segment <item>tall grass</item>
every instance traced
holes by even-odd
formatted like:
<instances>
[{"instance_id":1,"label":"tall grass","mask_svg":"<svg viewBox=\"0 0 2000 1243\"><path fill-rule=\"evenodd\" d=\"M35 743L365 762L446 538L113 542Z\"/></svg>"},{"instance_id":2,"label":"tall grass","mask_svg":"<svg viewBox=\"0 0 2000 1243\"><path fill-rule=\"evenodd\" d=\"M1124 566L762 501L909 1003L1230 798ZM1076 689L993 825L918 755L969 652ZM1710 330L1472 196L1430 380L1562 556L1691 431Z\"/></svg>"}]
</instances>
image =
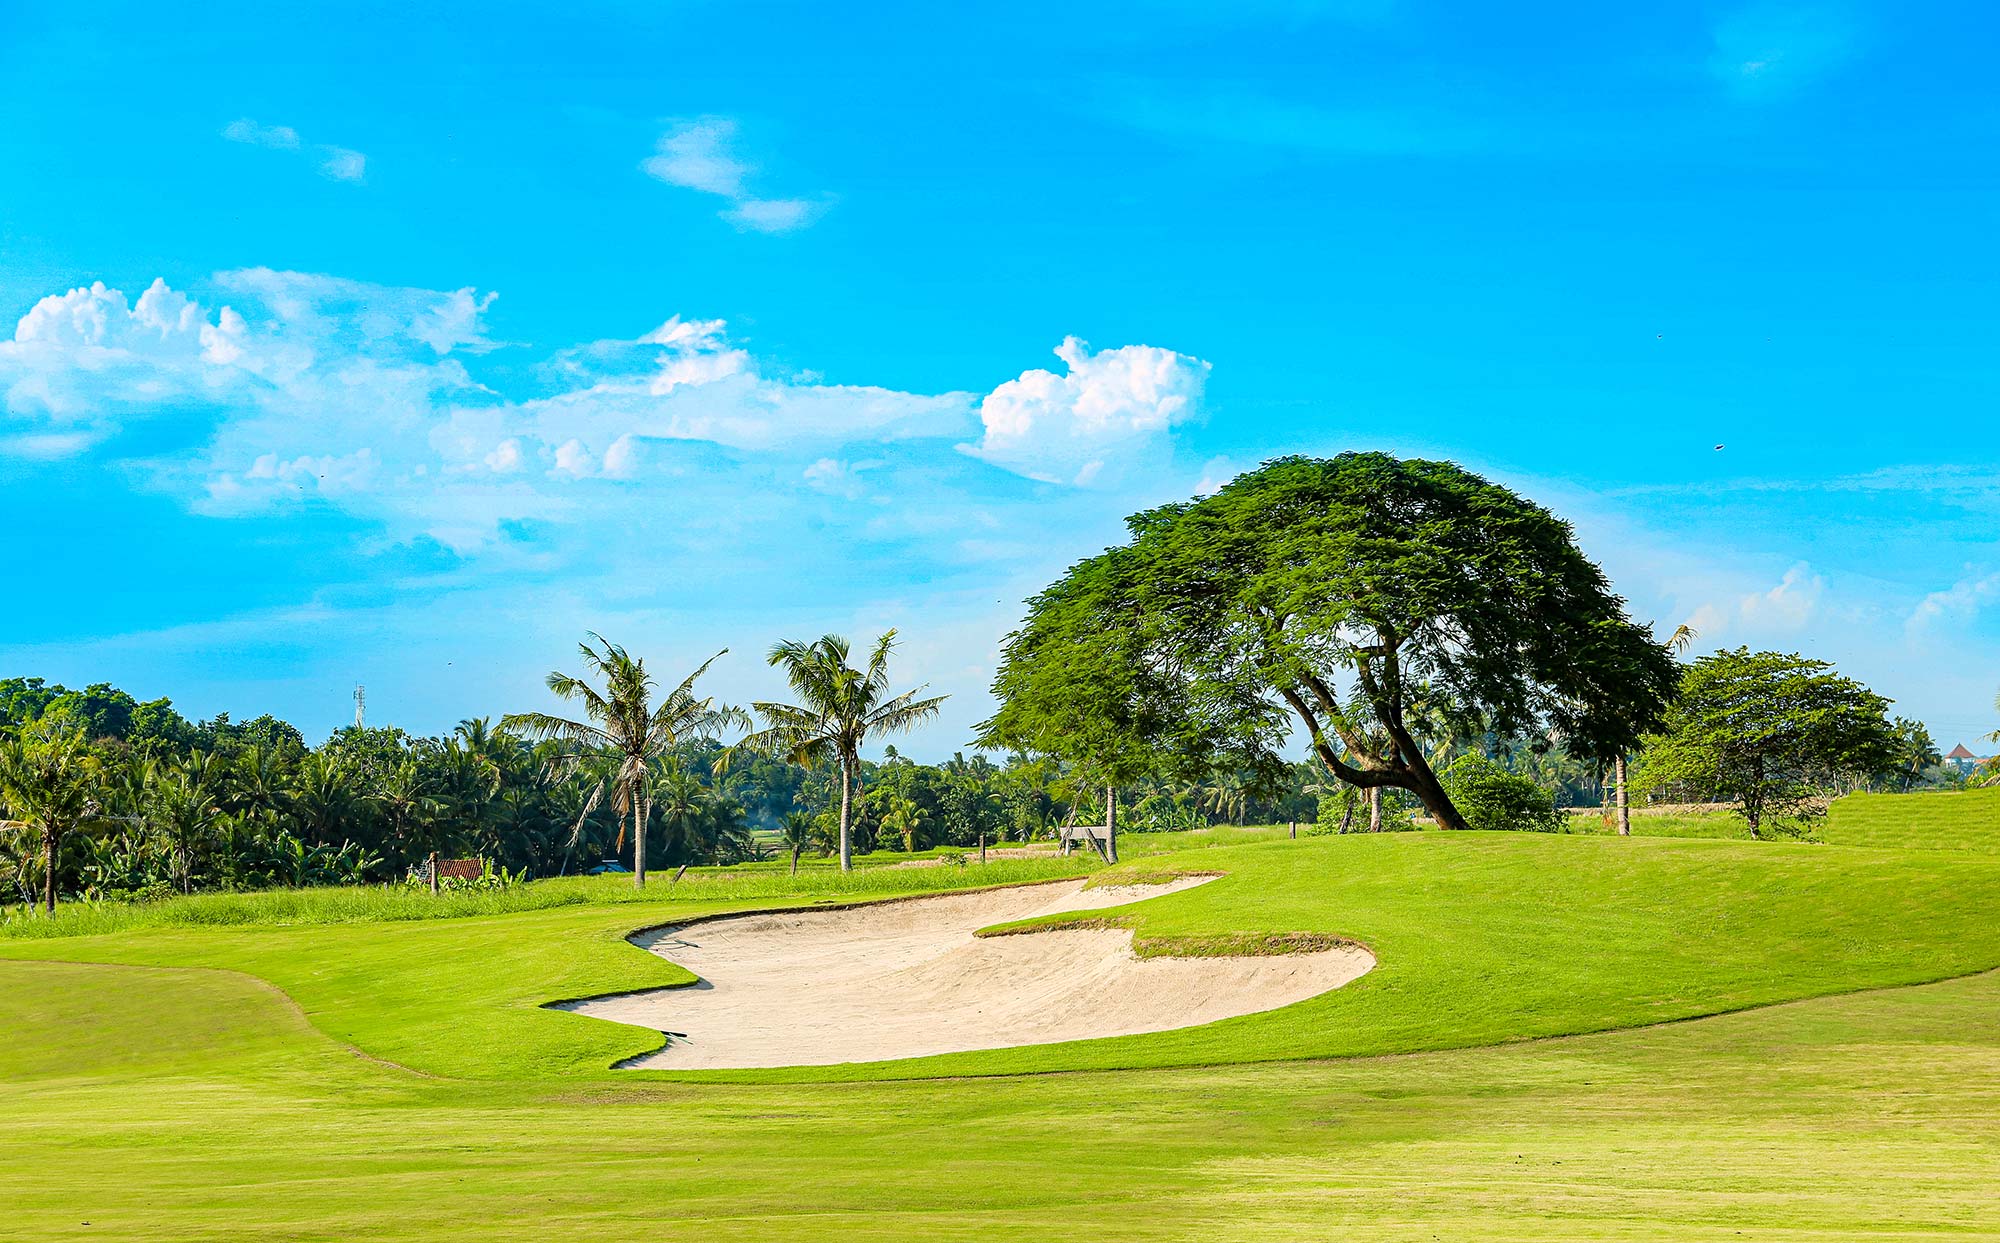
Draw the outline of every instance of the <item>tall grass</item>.
<instances>
[{"instance_id":1,"label":"tall grass","mask_svg":"<svg viewBox=\"0 0 2000 1243\"><path fill-rule=\"evenodd\" d=\"M662 874L641 892L624 876L573 877L542 880L494 891L432 894L422 888L349 886L200 894L140 902L74 902L61 907L53 918L19 907L0 912L0 938L53 938L112 934L138 929L305 925L471 918L563 907L627 905L665 908L704 903L880 897L1069 878L1088 874L1098 864L1094 855L1077 854L1069 858L1015 859L922 868L877 868L852 873L815 869L794 876L771 870L711 869L689 872L677 883Z\"/></svg>"}]
</instances>

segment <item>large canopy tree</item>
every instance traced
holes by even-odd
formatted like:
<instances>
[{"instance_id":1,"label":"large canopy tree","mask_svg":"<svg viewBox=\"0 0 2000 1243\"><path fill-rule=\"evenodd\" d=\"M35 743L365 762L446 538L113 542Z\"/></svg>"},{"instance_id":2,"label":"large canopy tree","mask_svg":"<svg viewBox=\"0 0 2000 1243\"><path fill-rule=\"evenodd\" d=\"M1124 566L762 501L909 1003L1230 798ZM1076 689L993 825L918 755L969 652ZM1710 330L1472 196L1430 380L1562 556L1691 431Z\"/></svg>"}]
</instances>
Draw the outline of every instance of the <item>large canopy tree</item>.
<instances>
[{"instance_id":1,"label":"large canopy tree","mask_svg":"<svg viewBox=\"0 0 2000 1243\"><path fill-rule=\"evenodd\" d=\"M1734 802L1755 838L1767 828L1801 829L1825 809L1824 790L1839 778L1893 773L1898 761L1897 733L1885 715L1889 703L1858 682L1833 672L1830 664L1796 655L1738 649L1703 657L1686 671L1678 699L1666 720L1663 735L1647 746L1644 772L1650 787L1677 786Z\"/></svg>"},{"instance_id":2,"label":"large canopy tree","mask_svg":"<svg viewBox=\"0 0 2000 1243\"><path fill-rule=\"evenodd\" d=\"M581 701L585 716L579 720L538 712L504 716L502 728L564 744L558 763L565 771L596 774L597 778L577 820L577 830L606 797L634 835L634 884L643 889L646 877L646 830L652 818L656 758L665 756L682 742L714 735L727 726L746 723L742 712L695 693L696 682L724 652L711 657L655 704L655 683L642 661L593 632L579 650L587 671L604 683L602 691L583 678L556 671L549 674L546 685L560 699Z\"/></svg>"},{"instance_id":3,"label":"large canopy tree","mask_svg":"<svg viewBox=\"0 0 2000 1243\"><path fill-rule=\"evenodd\" d=\"M897 632L892 629L879 636L863 669L850 666L851 645L844 637L829 634L811 642L782 640L768 652L769 665L783 669L799 703L758 702L752 705L767 727L745 740L745 746L785 756L808 767L829 763L837 766L840 789L838 847L841 871L851 870L851 823L861 775L860 750L870 736L905 732L936 715L945 696L918 698L923 686L896 695L889 692L888 663Z\"/></svg>"},{"instance_id":4,"label":"large canopy tree","mask_svg":"<svg viewBox=\"0 0 2000 1243\"><path fill-rule=\"evenodd\" d=\"M1427 760L1416 722L1420 711L1445 725L1556 738L1574 755L1608 761L1658 724L1676 680L1676 664L1646 628L1633 621L1563 520L1515 493L1448 462L1398 459L1383 453L1350 453L1331 459L1283 458L1240 476L1211 496L1134 515L1131 542L1081 563L1034 603L996 682L1004 723L1016 692L1053 734L1076 731L1092 667L1112 667L1108 702L1131 707L1101 715L1093 727L1179 752L1218 743L1269 763L1294 722L1330 773L1360 789L1408 789L1444 828L1467 827ZM1089 599L1090 624L1043 627L1046 617ZM1039 681L1069 680L1063 696L1037 698ZM1044 661L1075 674L1041 674L1015 664ZM1053 642L1022 642L1046 629Z\"/></svg>"}]
</instances>

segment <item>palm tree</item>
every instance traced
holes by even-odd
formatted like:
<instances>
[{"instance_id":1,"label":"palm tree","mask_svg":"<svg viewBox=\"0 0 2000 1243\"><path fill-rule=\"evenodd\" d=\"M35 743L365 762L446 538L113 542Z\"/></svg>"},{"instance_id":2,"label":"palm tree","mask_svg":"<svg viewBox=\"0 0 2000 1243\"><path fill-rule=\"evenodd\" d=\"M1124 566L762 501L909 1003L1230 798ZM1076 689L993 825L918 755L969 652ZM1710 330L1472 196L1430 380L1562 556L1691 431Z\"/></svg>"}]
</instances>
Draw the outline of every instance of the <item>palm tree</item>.
<instances>
[{"instance_id":1,"label":"palm tree","mask_svg":"<svg viewBox=\"0 0 2000 1243\"><path fill-rule=\"evenodd\" d=\"M641 660L633 659L625 649L592 632L579 649L587 670L605 683L602 692L577 676L551 671L545 684L560 699L582 701L585 720L576 720L539 712L506 715L501 727L565 745L557 763L566 770L586 769L593 756L607 757L577 823L577 832L607 794L622 821L629 820L634 836L634 887L645 884L645 828L651 817L650 761L666 754L686 739L712 736L730 724L747 723L741 711L695 695L694 684L727 649L701 664L654 707L652 700L655 684ZM623 844L622 824L617 848Z\"/></svg>"},{"instance_id":2,"label":"palm tree","mask_svg":"<svg viewBox=\"0 0 2000 1243\"><path fill-rule=\"evenodd\" d=\"M211 844L224 813L220 803L220 788L224 765L212 752L194 752L149 783L144 804L144 819L168 846L171 876L183 893L191 892L193 875L202 852Z\"/></svg>"},{"instance_id":3,"label":"palm tree","mask_svg":"<svg viewBox=\"0 0 2000 1243\"><path fill-rule=\"evenodd\" d=\"M697 775L672 755L660 760L652 774L648 802L657 811L666 835L666 843L670 852L677 844L682 847L683 861L690 861L705 852L701 832L714 800Z\"/></svg>"},{"instance_id":4,"label":"palm tree","mask_svg":"<svg viewBox=\"0 0 2000 1243\"><path fill-rule=\"evenodd\" d=\"M786 815L780 822L781 839L790 852L790 865L791 875L796 876L801 855L811 844L815 818L805 811L794 811Z\"/></svg>"},{"instance_id":5,"label":"palm tree","mask_svg":"<svg viewBox=\"0 0 2000 1243\"><path fill-rule=\"evenodd\" d=\"M929 818L923 806L905 793L891 790L887 796L881 818L882 827L901 835L906 853L913 853L917 850L916 836L928 823ZM877 794L884 792L878 787Z\"/></svg>"},{"instance_id":6,"label":"palm tree","mask_svg":"<svg viewBox=\"0 0 2000 1243\"><path fill-rule=\"evenodd\" d=\"M945 696L917 699L924 687L890 696L887 665L897 632L891 628L878 639L862 671L848 665L851 647L844 637L828 634L813 642L785 641L772 646L767 663L783 668L800 704L754 703L767 727L745 743L789 756L794 762L810 767L829 762L838 766L841 797L838 840L841 871L851 871L851 818L861 776L860 750L871 735L905 732L936 715Z\"/></svg>"},{"instance_id":7,"label":"palm tree","mask_svg":"<svg viewBox=\"0 0 2000 1243\"><path fill-rule=\"evenodd\" d=\"M37 834L43 857L44 905L51 916L57 907L59 855L66 838L98 821L102 810L94 795L97 765L86 744L82 730L66 721L42 721L0 747L0 788L16 824Z\"/></svg>"}]
</instances>

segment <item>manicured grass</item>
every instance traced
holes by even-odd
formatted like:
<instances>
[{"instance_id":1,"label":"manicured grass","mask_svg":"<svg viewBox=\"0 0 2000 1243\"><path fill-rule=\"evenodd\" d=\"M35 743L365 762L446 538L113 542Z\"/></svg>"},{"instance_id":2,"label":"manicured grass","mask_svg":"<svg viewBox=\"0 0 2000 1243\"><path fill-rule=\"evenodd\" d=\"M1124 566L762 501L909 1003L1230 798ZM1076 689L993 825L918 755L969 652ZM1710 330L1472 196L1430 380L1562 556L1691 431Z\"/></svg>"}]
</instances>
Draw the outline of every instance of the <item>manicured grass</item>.
<instances>
[{"instance_id":1,"label":"manicured grass","mask_svg":"<svg viewBox=\"0 0 2000 1243\"><path fill-rule=\"evenodd\" d=\"M676 882L671 871L651 875L647 889L636 889L630 874L550 879L495 891L430 893L422 888L359 886L201 894L149 902L67 903L51 918L32 909L12 908L0 918L0 940L94 936L140 929L311 925L456 919L575 907L659 907L670 912L692 904L709 910L719 904L861 899L1080 876L1092 869L1090 858L995 859L984 865L844 873L826 869L804 870L796 877L762 868L692 870Z\"/></svg>"},{"instance_id":2,"label":"manicured grass","mask_svg":"<svg viewBox=\"0 0 2000 1243\"><path fill-rule=\"evenodd\" d=\"M830 1085L454 1083L424 1080L364 1061L317 1034L268 989L226 973L0 962L0 1234L41 1241L379 1240L436 1243L527 1238L764 1243L830 1239L1026 1243L1055 1239L1313 1241L1674 1239L1692 1243L2000 1238L1991 1211L2000 1147L2000 977L1825 999L1666 1027L1488 1049L1351 1061L979 1080Z\"/></svg>"},{"instance_id":3,"label":"manicured grass","mask_svg":"<svg viewBox=\"0 0 2000 1243\"><path fill-rule=\"evenodd\" d=\"M1746 821L1731 811L1686 812L1653 812L1635 809L1631 819L1631 828L1633 836L1715 838L1751 840ZM1594 809L1569 812L1568 831L1575 833L1616 835L1615 819Z\"/></svg>"},{"instance_id":4,"label":"manicured grass","mask_svg":"<svg viewBox=\"0 0 2000 1243\"><path fill-rule=\"evenodd\" d=\"M1378 971L1325 998L1188 1032L805 1074L897 1075L1128 1066L1079 1074L847 1082L688 1083L602 1068L649 1042L641 1032L537 1008L540 999L686 977L621 940L629 927L712 911L970 884L1005 874L957 868L874 869L825 892L812 877L781 893L767 874L633 896L616 880L509 911L407 909L349 895L268 896L246 906L90 916L107 922L87 935L0 940L0 1237L45 1240L478 1240L1033 1240L1800 1240L1996 1238L1991 1189L2000 1183L2000 973L1764 1006L1781 998L1948 976L2000 963L2000 860L1985 844L2000 808L1990 795L1838 806L1827 845L1633 837L1404 833L1127 851L1118 875L1217 870L1221 881L1118 912L1145 940L1197 949L1264 932L1354 936L1382 957ZM1522 1037L1644 1023L1650 1026L1532 1042ZM1328 1053L1394 1056L1229 1064ZM1758 1006L1678 1024L1658 1020Z\"/></svg>"},{"instance_id":5,"label":"manicured grass","mask_svg":"<svg viewBox=\"0 0 2000 1243\"><path fill-rule=\"evenodd\" d=\"M1359 940L1378 955L1377 969L1348 987L1284 1009L1177 1032L937 1057L893 1064L747 1072L678 1072L689 1078L836 1079L1190 1065L1440 1049L1638 1025L1853 989L1920 982L2000 965L2000 857L1955 852L1855 850L1794 843L1428 832L1281 840L1137 858L1123 872L1151 876L1177 869L1226 873L1213 883L1125 910L1141 943L1163 939L1178 948L1302 935ZM325 1031L374 1055L431 1073L474 1078L664 1076L672 1072L607 1072L611 1062L658 1046L650 1034L540 1007L549 1000L687 981L685 973L622 942L631 928L748 906L798 905L803 894L753 898L734 893L705 900L661 899L441 920L155 929L143 933L0 941L0 956L232 968L279 986ZM1047 860L973 868L878 870L853 877L914 888L968 884Z\"/></svg>"},{"instance_id":6,"label":"manicured grass","mask_svg":"<svg viewBox=\"0 0 2000 1243\"><path fill-rule=\"evenodd\" d=\"M1906 795L1868 794L1850 796L1834 802L1821 836L1830 843L1851 846L1962 851L2000 855L2000 787L1953 792L1925 792Z\"/></svg>"}]
</instances>

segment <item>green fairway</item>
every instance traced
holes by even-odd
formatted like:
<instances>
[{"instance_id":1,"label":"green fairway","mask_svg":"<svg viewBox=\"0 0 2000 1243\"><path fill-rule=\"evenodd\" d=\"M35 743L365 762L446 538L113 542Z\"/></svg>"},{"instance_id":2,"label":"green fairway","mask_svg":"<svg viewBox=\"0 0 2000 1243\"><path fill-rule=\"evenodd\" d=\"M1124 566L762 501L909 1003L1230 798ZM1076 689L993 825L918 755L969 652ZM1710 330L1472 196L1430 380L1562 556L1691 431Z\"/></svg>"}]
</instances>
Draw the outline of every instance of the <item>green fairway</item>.
<instances>
[{"instance_id":1,"label":"green fairway","mask_svg":"<svg viewBox=\"0 0 2000 1243\"><path fill-rule=\"evenodd\" d=\"M1675 1026L1494 1049L1343 1062L895 1084L577 1086L433 1082L368 1063L317 1035L275 995L238 976L205 972L0 963L0 1169L7 1237L46 1239L454 1240L587 1237L610 1240L1216 1240L1992 1238L1991 1193L2000 1177L2000 977L1801 1003Z\"/></svg>"},{"instance_id":2,"label":"green fairway","mask_svg":"<svg viewBox=\"0 0 2000 1243\"><path fill-rule=\"evenodd\" d=\"M1860 850L1791 843L1428 832L1285 840L1141 857L1118 871L1148 878L1176 868L1226 873L1211 884L1132 908L1138 942L1167 937L1180 950L1278 933L1341 937L1370 946L1379 966L1353 985L1282 1010L1156 1035L941 1056L913 1062L706 1075L757 1078L845 1078L1189 1065L1436 1049L1647 1024L1838 991L1930 980L2000 966L2000 926L1981 914L2000 905L2000 857L1961 852ZM429 1073L464 1077L603 1076L612 1062L658 1047L658 1035L542 1008L546 1001L686 981L682 971L623 943L632 928L731 910L886 895L891 878L902 891L1045 876L1063 860L859 873L830 895L831 873L790 879L763 873L755 885L658 885L640 900L617 888L619 900L445 919L156 928L70 937L0 939L0 956L179 966L227 966L278 986L326 1032L371 1054Z\"/></svg>"},{"instance_id":3,"label":"green fairway","mask_svg":"<svg viewBox=\"0 0 2000 1243\"><path fill-rule=\"evenodd\" d=\"M1259 933L1316 933L1366 942L1380 966L1352 985L1293 1007L1178 1032L863 1066L698 1075L608 1071L610 1061L656 1045L650 1033L540 1008L545 1000L687 978L622 940L633 927L721 911L1026 880L1094 866L1080 858L790 877L696 877L637 895L608 879L415 908L401 894L277 895L74 916L65 936L0 938L0 1222L19 1238L481 1239L588 1234L605 1239L1319 1239L2000 1238L1987 1219L2000 1153L2000 857L1978 848L1989 795L1922 795L1837 807L1829 838L1870 830L1873 845L1566 835L1403 833L1289 840L1280 829L1232 831L1136 851L1116 875L1221 872L1213 883L1117 912L1139 938L1193 951Z\"/></svg>"}]
</instances>

